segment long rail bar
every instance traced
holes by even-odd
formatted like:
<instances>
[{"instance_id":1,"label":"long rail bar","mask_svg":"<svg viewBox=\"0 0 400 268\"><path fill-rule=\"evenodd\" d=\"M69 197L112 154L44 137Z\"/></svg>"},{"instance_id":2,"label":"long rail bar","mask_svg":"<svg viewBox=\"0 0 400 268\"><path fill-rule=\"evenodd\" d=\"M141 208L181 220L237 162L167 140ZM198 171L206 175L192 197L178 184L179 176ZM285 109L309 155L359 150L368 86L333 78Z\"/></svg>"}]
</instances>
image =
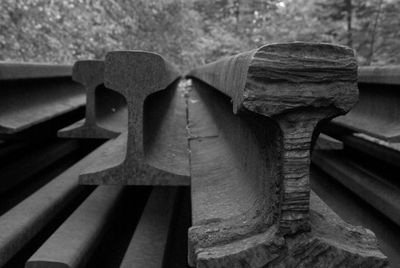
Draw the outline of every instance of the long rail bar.
<instances>
[{"instance_id":1,"label":"long rail bar","mask_svg":"<svg viewBox=\"0 0 400 268\"><path fill-rule=\"evenodd\" d=\"M61 265L64 267L75 268L84 265L89 258L91 253L100 239L102 234L106 230L108 221L110 221L113 211L116 207L124 190L122 186L99 186L91 194L81 205L57 230L28 261L25 267L34 267L38 268L43 267L58 267Z\"/></svg>"},{"instance_id":2,"label":"long rail bar","mask_svg":"<svg viewBox=\"0 0 400 268\"><path fill-rule=\"evenodd\" d=\"M70 77L72 73L72 65L64 64L36 63L32 63L10 62L0 61L0 80L17 80L32 79L49 78Z\"/></svg>"},{"instance_id":3,"label":"long rail bar","mask_svg":"<svg viewBox=\"0 0 400 268\"><path fill-rule=\"evenodd\" d=\"M71 80L72 70L72 66L65 66L45 64L21 64L0 62L0 136L4 138L56 117L72 111L84 106L85 98L83 89L76 83Z\"/></svg>"},{"instance_id":4,"label":"long rail bar","mask_svg":"<svg viewBox=\"0 0 400 268\"><path fill-rule=\"evenodd\" d=\"M400 92L398 88L400 84L400 66L392 67L363 67L359 69L359 79L360 101L347 115L339 117L333 120L332 124L345 128L352 132L359 132L390 142L400 142L400 115L399 110L400 96Z\"/></svg>"},{"instance_id":5,"label":"long rail bar","mask_svg":"<svg viewBox=\"0 0 400 268\"><path fill-rule=\"evenodd\" d=\"M37 238L43 230L48 229L49 223L71 203L89 193L85 186L79 186L77 182L78 173L93 160L101 158L95 153L90 157L72 166L70 170L63 173L15 206L6 205L10 208L0 216L0 266L12 267L17 258L21 266L45 241L38 244ZM389 211L390 206L386 206L382 203L385 208L381 210L378 206L374 206L392 220L387 220L385 216L365 205L362 200L367 201L373 197L376 189L380 189L384 186L391 185L390 192L396 191L396 178L392 178L389 185L385 177L376 177L372 187L363 182L366 178L360 177L360 185L354 186L360 199L352 191L348 191L343 187L351 188L347 180L339 180L345 187L332 186L336 183L334 175L343 171L342 175L354 179L345 169L337 169L330 158L324 158L325 152L318 153L326 164L335 170L318 168L318 175L314 171L313 188L340 215L347 221L353 224L366 226L372 229L380 239L382 250L391 259L391 267L398 267L400 252L398 243L400 235L399 226L395 224L396 220L392 216L397 216ZM363 169L371 169L370 163L363 158L368 156L387 165L394 169L398 167L397 159L400 154L396 143L389 139L374 136L365 132L358 133L348 128L343 132L343 125L339 128L338 124L331 123L328 130L323 128L323 132L343 142L344 148L343 154L350 159L346 165L354 161ZM63 67L57 68L50 68L28 64L31 69L19 74L3 73L1 79L8 78L1 85L10 84L22 85L20 92L28 90L36 85L30 82L43 80L43 77L54 76L48 82L48 88L60 89L54 84L69 77L71 70ZM396 72L399 67L372 68L359 68L359 80L360 94L363 95L364 85L376 90L388 90L386 94L395 101L399 78ZM0 145L0 154L3 160L10 160L18 159L24 155L24 147L29 145L32 135L24 135L22 140L14 144L3 140ZM46 125L53 120L59 121L60 117L49 116L23 129L30 130L41 124ZM45 127L36 131L43 137L53 134L47 132L54 132L56 126L51 128ZM165 97L150 99L151 107L163 106ZM192 150L206 144L208 139L218 138L211 131L209 137L204 137L202 142L194 140L190 142L199 142L199 146L194 146ZM166 95L175 100L174 94L187 94L184 89L176 91L171 90ZM17 131L8 133L6 138L14 138L24 131ZM392 120L394 127L397 122L390 117L382 121L386 122ZM384 194L376 198L387 199L391 196ZM368 196L360 191L364 189L373 195ZM102 154L106 154L106 147L114 148L107 143ZM226 97L220 96L229 108L229 101L226 102ZM364 116L368 125L369 116L367 112ZM329 148L334 150L336 155L341 148ZM26 189L23 183L17 191ZM28 247L32 254L23 253ZM395 105L395 102L388 101L386 105ZM192 105L200 99L192 99ZM382 120L373 117L372 122ZM186 260L180 260L184 267ZM244 118L246 113L237 115ZM311 202L311 212L315 203ZM353 156L353 151L357 152L357 156ZM12 264L6 262L12 258ZM179 224L179 228L187 228ZM201 88L206 86L196 84ZM362 97L360 103L365 102ZM69 72L66 76L64 70ZM19 98L19 93L14 96ZM176 234L176 230L170 233ZM184 258L185 253L180 254ZM49 74L56 69L55 73ZM223 154L222 159L227 157ZM123 247L122 251L128 249ZM393 203L394 199L388 202ZM319 150L328 148L318 148ZM175 259L173 263L176 267ZM344 160L335 158L339 161Z\"/></svg>"},{"instance_id":6,"label":"long rail bar","mask_svg":"<svg viewBox=\"0 0 400 268\"><path fill-rule=\"evenodd\" d=\"M374 235L362 228L357 229L363 239L351 237L352 227L345 224L317 197L311 194L311 206L309 202L310 194L309 182L310 144L313 131L318 122L345 113L354 105L357 96L356 81L356 65L353 52L345 48L318 44L295 43L269 45L206 65L191 72L190 76L198 79L213 87L197 85L190 93L188 102L191 158L193 227L189 230L189 260L191 265L201 267L262 267L268 264L293 266L324 267L329 262L330 254L335 255L334 267L345 264L349 266L359 263L386 266L386 257L379 252ZM321 247L330 246L330 253L316 251L310 254L312 245L307 243L300 249L295 244L315 239ZM352 241L335 238L335 242L326 244L325 238L337 228L342 228L343 234ZM371 251L366 252L361 240L372 242L368 246ZM340 245L352 248L344 256ZM311 229L306 238L298 234ZM229 99L233 102L233 114ZM322 235L321 228L326 230Z\"/></svg>"},{"instance_id":7,"label":"long rail bar","mask_svg":"<svg viewBox=\"0 0 400 268\"><path fill-rule=\"evenodd\" d=\"M0 266L8 260L20 249L26 244L58 213L73 199L80 195L85 191L84 187L79 186L78 181L79 174L88 164L92 162L95 157L103 152L106 147L105 144L50 182L6 213L0 216ZM43 159L41 161L47 163L51 162Z\"/></svg>"},{"instance_id":8,"label":"long rail bar","mask_svg":"<svg viewBox=\"0 0 400 268\"><path fill-rule=\"evenodd\" d=\"M153 189L134 234L126 251L122 262L119 268L139 268L143 267L154 268L162 268L169 235L171 229L173 224L173 216L179 192L178 188L174 187L155 187Z\"/></svg>"}]
</instances>

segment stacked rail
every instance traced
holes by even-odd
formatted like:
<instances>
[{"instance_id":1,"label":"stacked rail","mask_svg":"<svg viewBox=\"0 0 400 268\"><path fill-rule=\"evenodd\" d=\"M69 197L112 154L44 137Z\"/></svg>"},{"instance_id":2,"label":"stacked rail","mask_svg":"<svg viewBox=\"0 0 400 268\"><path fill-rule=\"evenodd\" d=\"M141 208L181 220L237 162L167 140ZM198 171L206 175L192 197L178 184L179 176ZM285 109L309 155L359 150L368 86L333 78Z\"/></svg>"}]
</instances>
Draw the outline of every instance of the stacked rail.
<instances>
[{"instance_id":1,"label":"stacked rail","mask_svg":"<svg viewBox=\"0 0 400 268\"><path fill-rule=\"evenodd\" d=\"M152 186L96 185L92 184L116 184L91 175L98 172L98 163L118 162L126 148L129 106L121 95L107 88L101 76L91 80L81 78L87 73L101 67L103 61L89 61L76 68L74 77L72 66L0 63L0 160L0 267L56 267L61 264L71 267L187 267L187 230L191 226L190 191L188 185L186 169L172 171L185 175L173 176L179 182L164 184L176 186ZM399 263L400 187L395 177L399 155L396 106L400 84L400 68L360 68L359 77L360 102L349 114L318 126L322 133L312 154L311 181L312 188L334 211L351 224L366 226L376 233L383 251L389 258L392 267ZM179 102L176 107L195 106L196 88L206 88L202 94L208 94L208 85L195 81L172 86L150 98L143 109L147 111L157 107L166 107L164 100ZM216 137L212 131L190 138L195 153L196 143L206 141L197 148L199 152ZM153 122L165 113L169 119L185 110L167 109L148 114L144 119ZM225 97L210 92L214 110L229 106ZM161 166L156 151L166 149L158 145L158 139L170 139L165 137L150 137L156 149L149 161ZM160 127L171 131L169 120ZM145 122L144 133L153 133L153 128L146 130ZM220 124L225 125L227 121L222 117ZM181 137L183 133L176 133L173 138ZM200 216L212 219L212 214Z\"/></svg>"},{"instance_id":2,"label":"stacked rail","mask_svg":"<svg viewBox=\"0 0 400 268\"><path fill-rule=\"evenodd\" d=\"M190 223L190 205L187 187L165 187L158 189L148 186L95 186L79 184L79 174L109 148L113 140L105 140L117 136L126 128L126 104L122 97L104 88L103 81L82 81L82 75L96 69L86 67L87 64L103 64L97 61L80 62L76 67L45 64L0 63L0 141L0 267L57 267L61 263L70 267L145 267L160 267L164 265L185 267L186 231Z\"/></svg>"},{"instance_id":3,"label":"stacked rail","mask_svg":"<svg viewBox=\"0 0 400 268\"><path fill-rule=\"evenodd\" d=\"M313 170L316 178L312 182L313 186L323 192L343 211L347 219L358 224L363 223L377 233L378 238L382 237L382 245L393 260L394 267L400 263L398 250L399 244L389 237L398 237L400 222L400 186L397 176L399 168L400 152L399 112L400 102L400 69L397 65L392 67L361 67L358 74L359 102L348 114L337 118L328 123L321 124L320 128L321 134L312 156ZM354 208L347 208L346 201L335 201L335 191L339 193L346 193L344 199L354 203L364 204L364 207L355 212ZM357 217L349 215L353 212ZM373 217L365 214L376 215ZM369 209L369 213L364 212Z\"/></svg>"}]
</instances>

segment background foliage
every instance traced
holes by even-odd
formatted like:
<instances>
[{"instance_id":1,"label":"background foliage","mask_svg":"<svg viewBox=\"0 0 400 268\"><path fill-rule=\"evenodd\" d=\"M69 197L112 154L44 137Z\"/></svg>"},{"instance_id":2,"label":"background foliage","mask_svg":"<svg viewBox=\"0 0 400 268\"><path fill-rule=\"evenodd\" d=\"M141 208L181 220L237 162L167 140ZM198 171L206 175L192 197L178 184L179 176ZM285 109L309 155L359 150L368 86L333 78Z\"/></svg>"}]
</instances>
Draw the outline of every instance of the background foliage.
<instances>
[{"instance_id":1,"label":"background foliage","mask_svg":"<svg viewBox=\"0 0 400 268\"><path fill-rule=\"evenodd\" d=\"M327 42L351 46L357 51L360 65L400 64L400 0L155 0L109 0L105 1L93 0L0 0L0 60L71 63L78 59L102 59L109 50L136 49L158 52L176 64L184 72L193 67L228 55L255 48L265 43L295 41Z\"/></svg>"}]
</instances>

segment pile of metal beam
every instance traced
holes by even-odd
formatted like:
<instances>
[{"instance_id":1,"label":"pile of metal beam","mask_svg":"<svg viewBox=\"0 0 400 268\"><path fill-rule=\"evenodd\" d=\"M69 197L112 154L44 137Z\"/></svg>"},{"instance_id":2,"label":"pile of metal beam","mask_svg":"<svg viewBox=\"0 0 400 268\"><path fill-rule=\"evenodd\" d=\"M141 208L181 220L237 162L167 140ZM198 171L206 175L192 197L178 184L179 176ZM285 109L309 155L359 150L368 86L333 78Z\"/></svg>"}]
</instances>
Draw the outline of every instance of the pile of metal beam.
<instances>
[{"instance_id":1,"label":"pile of metal beam","mask_svg":"<svg viewBox=\"0 0 400 268\"><path fill-rule=\"evenodd\" d=\"M352 50L342 47L322 44L293 43L268 45L194 69L183 79L176 68L158 54L135 51L109 52L104 61L93 60L79 61L72 66L0 63L0 245L0 267L255 267L388 267L400 262L400 252L395 237L400 238L399 187L393 175L397 167L398 149L396 102L400 69L359 69L360 102L346 115L329 120L350 110L357 100L357 67Z\"/></svg>"},{"instance_id":2,"label":"pile of metal beam","mask_svg":"<svg viewBox=\"0 0 400 268\"><path fill-rule=\"evenodd\" d=\"M313 186L333 200L336 191L351 201L333 201L334 206L339 206L338 211L342 211L345 219L356 224L361 224L373 230L381 240L381 246L392 261L392 267L400 267L400 256L398 239L400 222L400 184L397 178L397 174L400 166L400 120L399 116L400 92L400 67L396 66L386 67L360 67L358 73L358 85L360 98L358 103L347 115L338 117L327 123L321 124L320 129L322 133L316 144L312 157L313 169L316 178L312 182ZM348 203L357 204L357 213ZM340 198L338 194L335 198Z\"/></svg>"},{"instance_id":3,"label":"pile of metal beam","mask_svg":"<svg viewBox=\"0 0 400 268\"><path fill-rule=\"evenodd\" d=\"M94 267L157 267L174 263L183 268L186 264L186 231L190 223L190 201L187 187L166 187L154 189L150 186L92 186L79 184L79 176L86 168L106 155L110 148L117 149L113 145L125 137L125 143L120 145L126 149L126 135L122 134L119 140L114 138L127 129L127 103L122 95L103 87L104 61L81 61L72 66L34 64L0 63L0 126L1 138L0 159L0 267ZM124 150L116 151L124 158Z\"/></svg>"}]
</instances>

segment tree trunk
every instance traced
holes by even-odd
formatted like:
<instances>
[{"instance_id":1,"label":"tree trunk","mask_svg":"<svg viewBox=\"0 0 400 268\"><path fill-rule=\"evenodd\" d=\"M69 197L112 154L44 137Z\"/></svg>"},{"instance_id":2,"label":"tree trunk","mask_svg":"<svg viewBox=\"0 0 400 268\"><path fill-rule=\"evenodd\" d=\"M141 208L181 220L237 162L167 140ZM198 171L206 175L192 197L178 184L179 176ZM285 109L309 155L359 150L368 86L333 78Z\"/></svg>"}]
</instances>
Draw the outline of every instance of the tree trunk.
<instances>
[{"instance_id":1,"label":"tree trunk","mask_svg":"<svg viewBox=\"0 0 400 268\"><path fill-rule=\"evenodd\" d=\"M352 0L346 0L347 21L347 44L350 48L351 47L353 46L352 33L352 13L353 9Z\"/></svg>"},{"instance_id":2,"label":"tree trunk","mask_svg":"<svg viewBox=\"0 0 400 268\"><path fill-rule=\"evenodd\" d=\"M367 65L371 65L373 59L375 46L375 42L378 25L380 16L382 9L383 0L380 0L378 5L374 23L373 28L371 34L370 49L368 57Z\"/></svg>"}]
</instances>

